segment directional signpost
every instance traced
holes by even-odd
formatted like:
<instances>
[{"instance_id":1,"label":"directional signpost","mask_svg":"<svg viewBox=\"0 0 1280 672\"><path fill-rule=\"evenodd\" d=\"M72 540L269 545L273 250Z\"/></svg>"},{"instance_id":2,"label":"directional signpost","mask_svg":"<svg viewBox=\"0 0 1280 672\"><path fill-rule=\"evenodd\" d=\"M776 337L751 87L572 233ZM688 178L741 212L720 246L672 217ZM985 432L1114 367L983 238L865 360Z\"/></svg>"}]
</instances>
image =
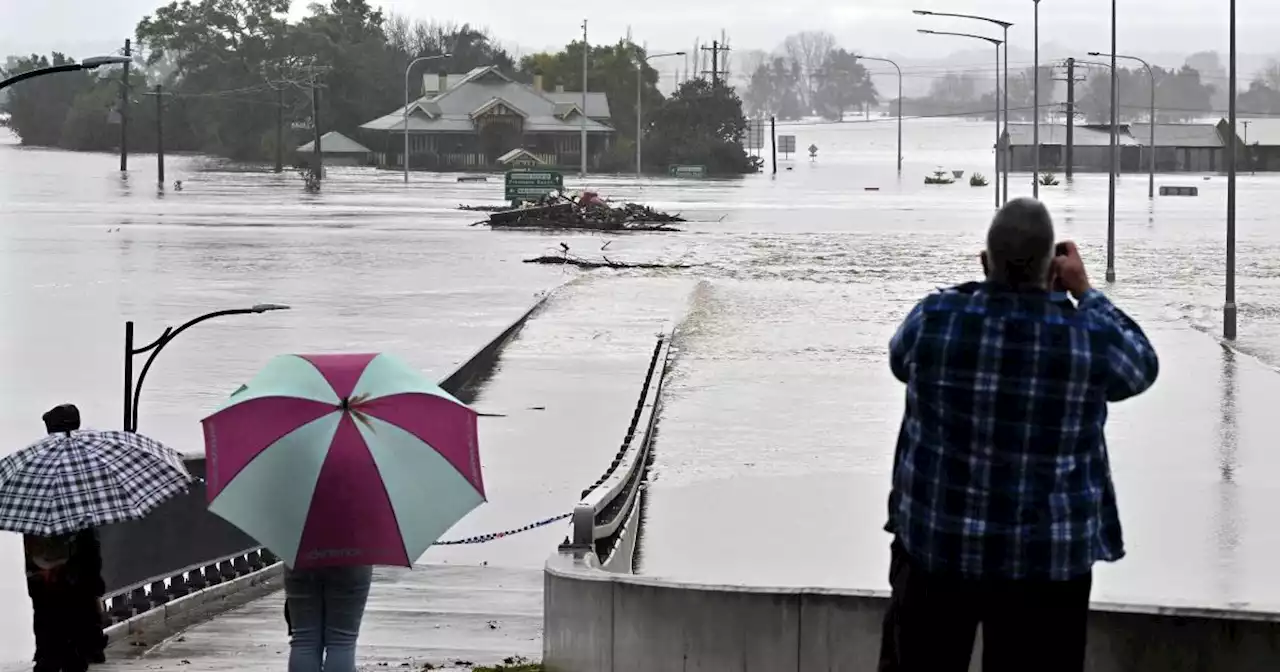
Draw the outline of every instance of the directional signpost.
<instances>
[{"instance_id":1,"label":"directional signpost","mask_svg":"<svg viewBox=\"0 0 1280 672\"><path fill-rule=\"evenodd\" d=\"M702 178L706 177L707 171L705 166L701 165L674 165L669 168L669 176L679 178Z\"/></svg>"},{"instance_id":2,"label":"directional signpost","mask_svg":"<svg viewBox=\"0 0 1280 672\"><path fill-rule=\"evenodd\" d=\"M514 202L538 200L553 192L563 191L563 175L557 171L526 169L518 169L505 172L505 199Z\"/></svg>"}]
</instances>

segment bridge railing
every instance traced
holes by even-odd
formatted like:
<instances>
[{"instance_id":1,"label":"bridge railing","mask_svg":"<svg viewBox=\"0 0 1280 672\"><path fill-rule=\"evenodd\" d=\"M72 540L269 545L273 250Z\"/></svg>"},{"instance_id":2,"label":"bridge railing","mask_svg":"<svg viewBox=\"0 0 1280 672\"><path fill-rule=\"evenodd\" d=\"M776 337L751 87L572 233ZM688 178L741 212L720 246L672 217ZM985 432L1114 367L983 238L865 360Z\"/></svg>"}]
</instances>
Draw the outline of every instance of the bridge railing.
<instances>
[{"instance_id":1,"label":"bridge railing","mask_svg":"<svg viewBox=\"0 0 1280 672\"><path fill-rule=\"evenodd\" d=\"M633 570L634 554L640 530L639 522L641 506L661 404L661 394L671 354L671 330L665 328L657 339L630 425L619 449L609 466L596 482L583 491L571 517L569 538L560 547L561 552L590 552L602 568L612 571L629 573Z\"/></svg>"},{"instance_id":2,"label":"bridge railing","mask_svg":"<svg viewBox=\"0 0 1280 672\"><path fill-rule=\"evenodd\" d=\"M104 580L106 584L105 610L112 623L119 622L199 590L273 567L279 560L239 529L208 511L204 482L205 462L202 456L185 460L189 471L199 478L186 493L167 501L145 518L99 528ZM441 382L441 387L465 403L471 403L478 389L493 372L503 349L550 297L552 293L544 293L524 313Z\"/></svg>"}]
</instances>

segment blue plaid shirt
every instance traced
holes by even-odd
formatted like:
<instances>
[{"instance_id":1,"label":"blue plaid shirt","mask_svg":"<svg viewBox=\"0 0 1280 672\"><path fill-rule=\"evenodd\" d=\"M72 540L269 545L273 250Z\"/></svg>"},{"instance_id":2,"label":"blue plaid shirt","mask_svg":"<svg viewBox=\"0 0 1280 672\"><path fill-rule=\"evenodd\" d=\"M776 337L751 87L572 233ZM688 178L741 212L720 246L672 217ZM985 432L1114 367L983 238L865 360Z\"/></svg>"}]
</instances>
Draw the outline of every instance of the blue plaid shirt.
<instances>
[{"instance_id":1,"label":"blue plaid shirt","mask_svg":"<svg viewBox=\"0 0 1280 672\"><path fill-rule=\"evenodd\" d=\"M892 373L906 384L906 405L896 449L886 530L896 535L909 555L927 570L980 579L1033 579L1066 580L1088 573L1096 561L1116 561L1125 555L1104 435L1108 404L1140 394L1154 383L1159 369L1156 353L1138 325L1095 289L1084 294L1076 307L1064 294L1015 290L988 283L970 283L931 294L914 307L889 343Z\"/></svg>"}]
</instances>

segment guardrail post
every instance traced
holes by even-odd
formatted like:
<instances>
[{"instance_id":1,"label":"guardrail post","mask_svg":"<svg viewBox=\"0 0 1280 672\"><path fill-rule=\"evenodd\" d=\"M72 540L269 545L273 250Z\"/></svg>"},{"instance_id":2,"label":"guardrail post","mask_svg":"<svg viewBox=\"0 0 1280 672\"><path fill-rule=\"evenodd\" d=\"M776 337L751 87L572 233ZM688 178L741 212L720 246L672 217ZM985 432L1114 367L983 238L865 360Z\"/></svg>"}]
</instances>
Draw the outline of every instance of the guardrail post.
<instances>
[{"instance_id":1,"label":"guardrail post","mask_svg":"<svg viewBox=\"0 0 1280 672\"><path fill-rule=\"evenodd\" d=\"M151 606L150 599L145 589L140 587L131 591L128 604L130 615L147 611Z\"/></svg>"},{"instance_id":2,"label":"guardrail post","mask_svg":"<svg viewBox=\"0 0 1280 672\"><path fill-rule=\"evenodd\" d=\"M167 593L170 599L184 596L192 592L187 584L187 573L183 572L170 578Z\"/></svg>"},{"instance_id":3,"label":"guardrail post","mask_svg":"<svg viewBox=\"0 0 1280 672\"><path fill-rule=\"evenodd\" d=\"M116 595L111 598L109 612L113 620L120 621L129 618L132 614L132 610L129 605L129 597L125 595Z\"/></svg>"},{"instance_id":4,"label":"guardrail post","mask_svg":"<svg viewBox=\"0 0 1280 672\"><path fill-rule=\"evenodd\" d=\"M170 598L167 592L167 587L164 580L155 581L150 584L149 601L149 606L157 606L168 602Z\"/></svg>"}]
</instances>

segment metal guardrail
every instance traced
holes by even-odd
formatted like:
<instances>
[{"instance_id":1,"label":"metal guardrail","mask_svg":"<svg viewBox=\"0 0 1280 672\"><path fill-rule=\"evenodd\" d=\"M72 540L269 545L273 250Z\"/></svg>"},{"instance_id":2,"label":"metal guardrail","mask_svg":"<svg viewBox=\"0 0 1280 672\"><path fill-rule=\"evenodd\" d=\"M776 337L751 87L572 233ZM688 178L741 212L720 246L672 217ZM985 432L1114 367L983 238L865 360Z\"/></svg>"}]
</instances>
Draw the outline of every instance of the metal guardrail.
<instances>
[{"instance_id":1,"label":"metal guardrail","mask_svg":"<svg viewBox=\"0 0 1280 672\"><path fill-rule=\"evenodd\" d=\"M659 335L630 426L618 452L601 478L583 492L572 514L570 535L559 549L566 552L592 551L605 569L621 563L625 572L630 572L636 533L632 524L637 518L638 505L650 462L650 453L659 413L662 389L669 363L672 332L668 329Z\"/></svg>"},{"instance_id":2,"label":"metal guardrail","mask_svg":"<svg viewBox=\"0 0 1280 672\"><path fill-rule=\"evenodd\" d=\"M208 511L204 486L202 479L193 484L188 492L167 502L143 519L106 526L99 530L107 595L102 599L110 622L118 622L200 589L263 570L274 565L279 560L238 529ZM468 404L496 366L502 350L553 294L555 290L540 294L534 304L509 326L470 357L440 383L441 387ZM204 458L187 459L188 469L199 478L204 478Z\"/></svg>"}]
</instances>

